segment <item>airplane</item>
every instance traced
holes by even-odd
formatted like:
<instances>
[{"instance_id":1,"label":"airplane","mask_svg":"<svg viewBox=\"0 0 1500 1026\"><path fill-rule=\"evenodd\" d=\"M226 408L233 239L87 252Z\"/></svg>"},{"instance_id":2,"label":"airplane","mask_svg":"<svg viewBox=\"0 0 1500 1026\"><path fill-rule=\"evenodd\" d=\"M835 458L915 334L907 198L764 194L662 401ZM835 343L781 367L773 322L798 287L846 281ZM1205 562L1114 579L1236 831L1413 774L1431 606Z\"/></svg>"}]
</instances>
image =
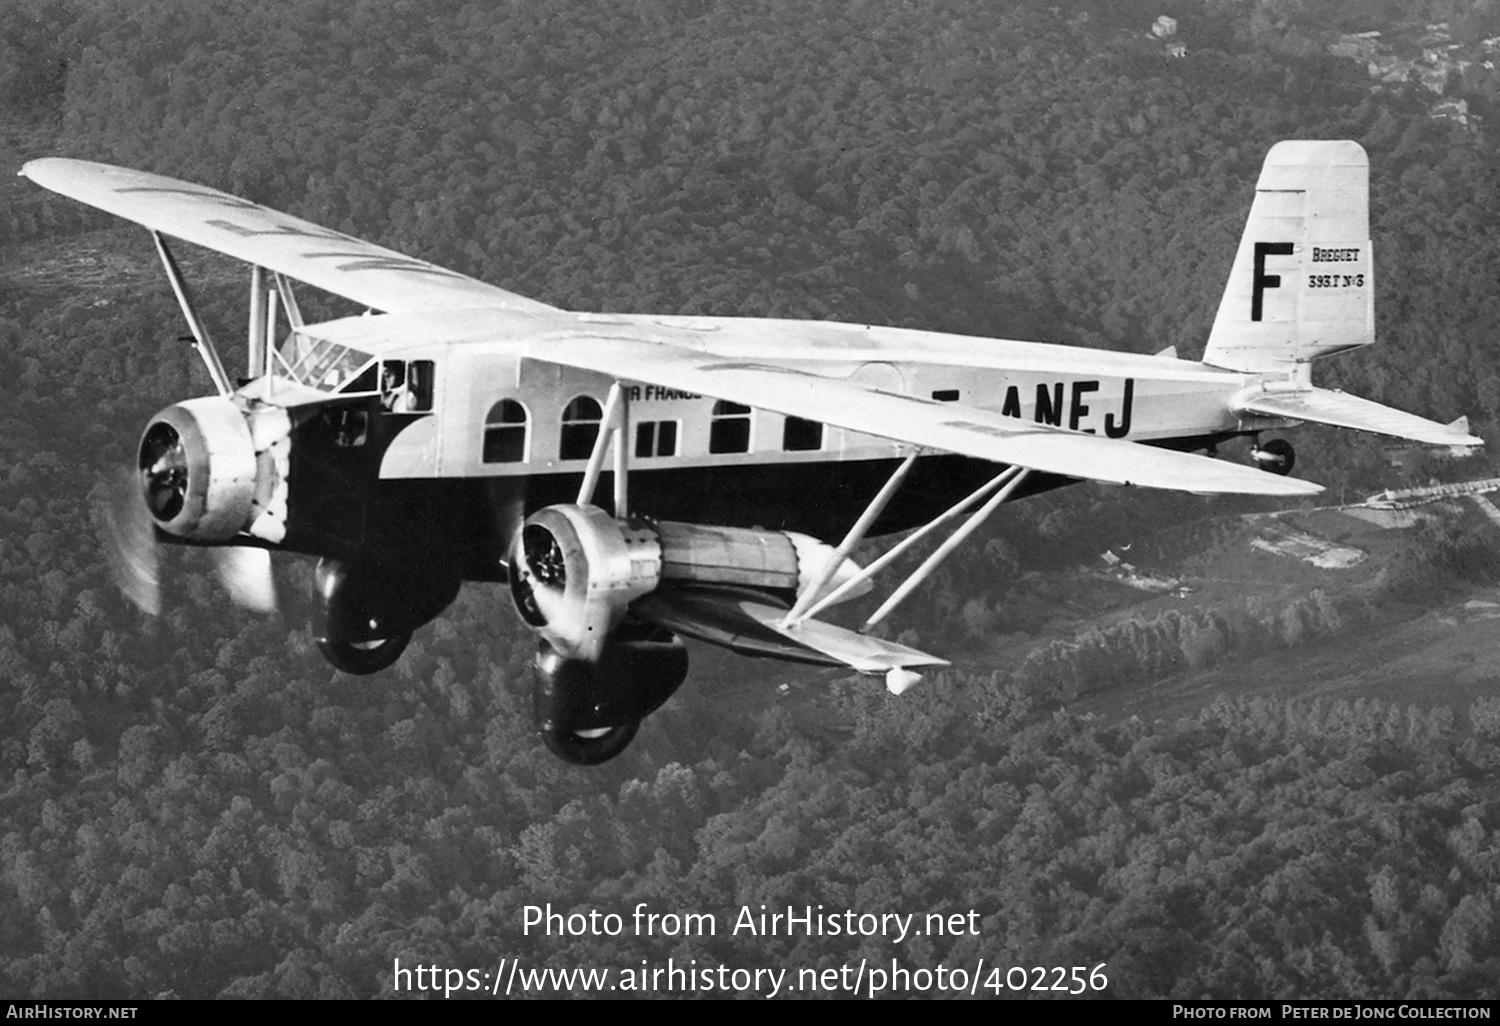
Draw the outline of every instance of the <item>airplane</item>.
<instances>
[{"instance_id":1,"label":"airplane","mask_svg":"<svg viewBox=\"0 0 1500 1026\"><path fill-rule=\"evenodd\" d=\"M122 588L147 612L159 609L158 542L215 548L232 598L251 609L274 606L269 551L316 556L314 631L321 653L340 671L367 675L394 664L416 630L441 614L465 581L507 583L522 623L537 635L532 715L545 744L564 761L591 766L617 756L688 675L687 637L753 656L840 667L878 676L898 695L943 659L869 633L1004 503L1082 480L1209 493L1309 496L1321 487L1292 477L1293 447L1261 434L1311 421L1446 446L1479 446L1464 419L1445 425L1311 383L1312 362L1374 342L1374 268L1368 221L1368 158L1357 142L1289 140L1270 149L1201 361L935 332L821 321L566 311L200 185L65 157L33 160L20 173L44 187L147 227L216 393L171 404L148 422L139 443L128 510L115 524ZM222 252L249 265L246 375L231 379L202 320L167 237ZM951 534L854 630L820 617L828 608L871 591L874 576L919 541L956 522ZM313 324L303 320L293 281L351 299L367 312ZM865 568L850 557L863 538L918 529ZM1253 441L1250 465L1213 458L1218 444L1245 435Z\"/></svg>"}]
</instances>

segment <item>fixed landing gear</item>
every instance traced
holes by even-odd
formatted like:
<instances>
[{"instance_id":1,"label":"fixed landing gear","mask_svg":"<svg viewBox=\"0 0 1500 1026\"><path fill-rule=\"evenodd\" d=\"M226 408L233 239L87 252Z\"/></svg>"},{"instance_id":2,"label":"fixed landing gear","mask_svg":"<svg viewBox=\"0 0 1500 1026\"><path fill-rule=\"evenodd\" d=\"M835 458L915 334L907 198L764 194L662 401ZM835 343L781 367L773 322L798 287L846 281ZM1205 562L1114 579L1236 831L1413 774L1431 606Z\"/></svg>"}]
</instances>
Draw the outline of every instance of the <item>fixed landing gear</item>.
<instances>
[{"instance_id":1,"label":"fixed landing gear","mask_svg":"<svg viewBox=\"0 0 1500 1026\"><path fill-rule=\"evenodd\" d=\"M567 762L584 766L598 765L617 756L632 742L643 718L661 706L684 681L688 671L688 654L681 640L667 630L628 620L613 632L597 662L565 658L543 639L539 642L533 687L533 710L537 728L550 752Z\"/></svg>"},{"instance_id":2,"label":"fixed landing gear","mask_svg":"<svg viewBox=\"0 0 1500 1026\"><path fill-rule=\"evenodd\" d=\"M1252 458L1260 469L1279 475L1289 475L1295 464L1295 451L1292 445L1284 439L1276 438L1268 441L1262 446L1258 442L1252 450Z\"/></svg>"},{"instance_id":3,"label":"fixed landing gear","mask_svg":"<svg viewBox=\"0 0 1500 1026\"><path fill-rule=\"evenodd\" d=\"M620 725L588 730L570 730L563 727L554 727L541 731L544 742L552 753L565 761L575 765L588 766L598 765L611 759L622 752L634 738L640 725L640 720L630 720Z\"/></svg>"},{"instance_id":4,"label":"fixed landing gear","mask_svg":"<svg viewBox=\"0 0 1500 1026\"><path fill-rule=\"evenodd\" d=\"M397 634L385 638L355 642L320 638L315 642L326 660L337 669L350 674L363 675L375 673L392 665L400 658L412 637L410 632Z\"/></svg>"}]
</instances>

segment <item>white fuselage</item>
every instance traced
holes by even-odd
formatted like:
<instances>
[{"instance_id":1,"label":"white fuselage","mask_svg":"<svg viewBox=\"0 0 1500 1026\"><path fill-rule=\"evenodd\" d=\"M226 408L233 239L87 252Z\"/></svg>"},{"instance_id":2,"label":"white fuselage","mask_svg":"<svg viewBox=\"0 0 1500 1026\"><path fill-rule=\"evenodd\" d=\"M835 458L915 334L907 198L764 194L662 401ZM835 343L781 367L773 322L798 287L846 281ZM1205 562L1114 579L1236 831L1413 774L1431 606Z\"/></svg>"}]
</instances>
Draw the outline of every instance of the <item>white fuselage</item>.
<instances>
[{"instance_id":1,"label":"white fuselage","mask_svg":"<svg viewBox=\"0 0 1500 1026\"><path fill-rule=\"evenodd\" d=\"M1259 418L1253 423L1231 410L1229 398L1264 376L1221 370L1191 361L1046 344L847 324L603 314L529 313L483 310L440 315L424 327L443 341L405 345L397 332L382 334L382 317L350 318L306 329L321 337L344 340L386 361L431 360L436 371L432 416L404 431L384 456L382 478L461 478L579 473L587 462L588 450L565 445L565 413L580 397L602 406L614 378L546 362L547 335L599 324L615 334L638 327L643 334L720 357L764 361L889 392L997 411L1019 421L1140 442L1210 438L1273 426L1279 422ZM629 460L638 469L886 460L911 452L913 447L869 434L801 422L763 409L746 410L710 397L627 380ZM486 431L519 431L520 443L485 450ZM524 410L524 422L499 423L498 404L508 400ZM594 408L584 403L572 406L571 423Z\"/></svg>"}]
</instances>

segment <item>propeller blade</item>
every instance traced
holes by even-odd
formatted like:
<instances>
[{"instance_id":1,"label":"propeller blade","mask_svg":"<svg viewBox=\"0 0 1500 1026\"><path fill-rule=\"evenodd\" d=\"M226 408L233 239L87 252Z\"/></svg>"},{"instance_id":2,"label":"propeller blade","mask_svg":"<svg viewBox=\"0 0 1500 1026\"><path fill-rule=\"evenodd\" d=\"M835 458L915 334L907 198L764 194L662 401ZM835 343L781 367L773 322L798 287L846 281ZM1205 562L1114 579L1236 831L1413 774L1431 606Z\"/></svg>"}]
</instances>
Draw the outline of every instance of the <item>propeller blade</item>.
<instances>
[{"instance_id":1,"label":"propeller blade","mask_svg":"<svg viewBox=\"0 0 1500 1026\"><path fill-rule=\"evenodd\" d=\"M105 508L100 531L104 552L116 585L130 602L149 615L159 616L161 608L160 585L160 553L156 541L153 521L140 495L138 476L126 471Z\"/></svg>"},{"instance_id":2,"label":"propeller blade","mask_svg":"<svg viewBox=\"0 0 1500 1026\"><path fill-rule=\"evenodd\" d=\"M276 612L277 598L273 578L269 551L261 548L241 546L226 546L211 549L220 580L234 603L244 609L262 613Z\"/></svg>"}]
</instances>

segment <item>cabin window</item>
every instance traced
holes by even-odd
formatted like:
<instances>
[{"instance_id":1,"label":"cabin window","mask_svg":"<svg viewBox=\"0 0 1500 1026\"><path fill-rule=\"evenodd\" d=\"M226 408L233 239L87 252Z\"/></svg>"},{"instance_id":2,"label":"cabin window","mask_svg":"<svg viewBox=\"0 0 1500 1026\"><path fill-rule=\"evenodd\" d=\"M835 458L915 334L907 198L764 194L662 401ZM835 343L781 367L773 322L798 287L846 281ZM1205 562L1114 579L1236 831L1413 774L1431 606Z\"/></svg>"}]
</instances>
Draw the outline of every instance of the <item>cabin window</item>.
<instances>
[{"instance_id":1,"label":"cabin window","mask_svg":"<svg viewBox=\"0 0 1500 1026\"><path fill-rule=\"evenodd\" d=\"M483 463L505 463L522 462L527 458L528 424L527 410L518 402L511 399L502 399L491 408L486 418L483 439Z\"/></svg>"},{"instance_id":2,"label":"cabin window","mask_svg":"<svg viewBox=\"0 0 1500 1026\"><path fill-rule=\"evenodd\" d=\"M783 435L783 450L788 451L808 451L821 449L823 445L823 423L789 416L785 420Z\"/></svg>"},{"instance_id":3,"label":"cabin window","mask_svg":"<svg viewBox=\"0 0 1500 1026\"><path fill-rule=\"evenodd\" d=\"M710 431L709 453L740 453L749 451L751 432L751 411L748 406L726 401L717 401L713 407Z\"/></svg>"},{"instance_id":4,"label":"cabin window","mask_svg":"<svg viewBox=\"0 0 1500 1026\"><path fill-rule=\"evenodd\" d=\"M563 411L559 458L564 460L587 459L591 454L600 430L603 409L596 400L587 396L579 396L571 401Z\"/></svg>"},{"instance_id":5,"label":"cabin window","mask_svg":"<svg viewBox=\"0 0 1500 1026\"><path fill-rule=\"evenodd\" d=\"M961 392L957 389L943 389L933 391L931 395L933 399L942 402L955 402L959 400Z\"/></svg>"},{"instance_id":6,"label":"cabin window","mask_svg":"<svg viewBox=\"0 0 1500 1026\"><path fill-rule=\"evenodd\" d=\"M675 419L656 422L642 422L636 425L635 454L638 457L668 457L677 455L678 423Z\"/></svg>"}]
</instances>

